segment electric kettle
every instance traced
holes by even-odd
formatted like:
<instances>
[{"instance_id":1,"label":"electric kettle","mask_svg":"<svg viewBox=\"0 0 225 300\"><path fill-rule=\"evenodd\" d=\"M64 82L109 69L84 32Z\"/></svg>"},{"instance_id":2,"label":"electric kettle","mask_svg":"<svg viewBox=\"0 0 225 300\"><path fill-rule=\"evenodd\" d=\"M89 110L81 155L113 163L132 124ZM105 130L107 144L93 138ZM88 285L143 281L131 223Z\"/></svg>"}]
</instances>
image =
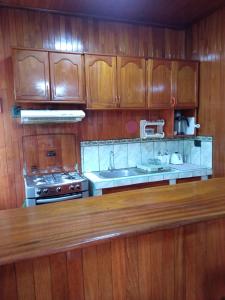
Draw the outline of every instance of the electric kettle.
<instances>
[{"instance_id":1,"label":"electric kettle","mask_svg":"<svg viewBox=\"0 0 225 300\"><path fill-rule=\"evenodd\" d=\"M183 160L182 156L179 152L175 152L171 154L170 163L176 165L178 165L183 164Z\"/></svg>"},{"instance_id":2,"label":"electric kettle","mask_svg":"<svg viewBox=\"0 0 225 300\"><path fill-rule=\"evenodd\" d=\"M188 118L187 118L184 116L182 116L181 112L177 111L175 115L174 126L174 128L175 134L180 135L185 135L187 131L187 129L189 126L189 122Z\"/></svg>"}]
</instances>

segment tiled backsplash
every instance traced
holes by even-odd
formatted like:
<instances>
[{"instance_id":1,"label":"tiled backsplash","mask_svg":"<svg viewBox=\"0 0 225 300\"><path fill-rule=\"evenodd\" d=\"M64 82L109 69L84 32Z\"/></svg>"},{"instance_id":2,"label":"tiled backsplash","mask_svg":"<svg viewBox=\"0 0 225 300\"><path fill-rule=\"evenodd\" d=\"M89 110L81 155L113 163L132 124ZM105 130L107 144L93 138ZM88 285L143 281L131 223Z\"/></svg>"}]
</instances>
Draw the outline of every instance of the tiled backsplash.
<instances>
[{"instance_id":1,"label":"tiled backsplash","mask_svg":"<svg viewBox=\"0 0 225 300\"><path fill-rule=\"evenodd\" d=\"M115 168L120 168L133 167L140 163L146 163L148 160L157 156L159 152L163 155L166 151L170 154L177 151L181 153L185 162L197 165L204 166L208 168L212 168L212 137L197 137L195 138L169 139L157 140L144 140L138 139L101 141L81 142L81 148L82 170L84 172L106 170L109 168L110 153L112 150L114 154ZM195 146L195 141L201 141L201 147Z\"/></svg>"}]
</instances>

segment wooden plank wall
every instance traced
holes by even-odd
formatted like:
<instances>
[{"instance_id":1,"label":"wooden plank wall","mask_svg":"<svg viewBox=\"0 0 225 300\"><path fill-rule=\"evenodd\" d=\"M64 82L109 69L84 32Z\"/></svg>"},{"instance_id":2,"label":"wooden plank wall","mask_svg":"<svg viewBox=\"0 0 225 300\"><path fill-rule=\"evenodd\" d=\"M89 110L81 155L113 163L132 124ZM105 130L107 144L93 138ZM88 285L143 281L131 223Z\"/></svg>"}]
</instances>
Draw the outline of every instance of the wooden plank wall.
<instances>
[{"instance_id":1,"label":"wooden plank wall","mask_svg":"<svg viewBox=\"0 0 225 300\"><path fill-rule=\"evenodd\" d=\"M126 125L130 121L136 121L138 125L139 119L148 118L147 111L119 112L87 112L87 118L80 124L70 126L66 125L54 126L21 126L11 119L10 112L11 108L14 103L13 94L13 83L11 53L11 47L26 47L68 51L80 51L121 54L139 56L146 55L169 58L185 58L185 32L181 31L120 23L99 21L91 19L84 19L75 17L58 15L54 14L15 9L0 8L0 97L3 103L3 113L0 113L0 209L12 208L20 206L24 197L22 174L22 160L21 141L23 135L42 133L79 133L81 140L89 140L137 137L139 133L138 128L130 132Z\"/></svg>"},{"instance_id":2,"label":"wooden plank wall","mask_svg":"<svg viewBox=\"0 0 225 300\"><path fill-rule=\"evenodd\" d=\"M222 300L225 296L224 278L225 274L225 259L224 252L225 242L224 238L225 230L225 221L222 219L213 221L191 225L169 230L160 231L148 234L112 240L104 243L84 248L33 259L3 266L0 267L0 300L6 300L103 300L215 300Z\"/></svg>"},{"instance_id":3,"label":"wooden plank wall","mask_svg":"<svg viewBox=\"0 0 225 300\"><path fill-rule=\"evenodd\" d=\"M225 18L225 8L217 11L213 14L192 26L191 30L187 33L188 41L188 53L190 58L198 59L201 61L200 68L200 98L199 121L201 125L200 134L205 135L212 135L214 138L214 176L225 176L225 96Z\"/></svg>"}]
</instances>

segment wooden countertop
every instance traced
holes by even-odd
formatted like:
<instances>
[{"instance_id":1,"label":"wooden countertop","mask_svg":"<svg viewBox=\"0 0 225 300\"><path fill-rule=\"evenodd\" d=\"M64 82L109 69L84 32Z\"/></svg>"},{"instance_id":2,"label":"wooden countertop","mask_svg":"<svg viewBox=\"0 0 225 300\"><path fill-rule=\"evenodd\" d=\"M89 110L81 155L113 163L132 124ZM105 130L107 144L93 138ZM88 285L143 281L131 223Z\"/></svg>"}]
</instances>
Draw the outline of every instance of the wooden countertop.
<instances>
[{"instance_id":1,"label":"wooden countertop","mask_svg":"<svg viewBox=\"0 0 225 300\"><path fill-rule=\"evenodd\" d=\"M166 228L170 228L200 221L213 219L225 216L225 178L220 178L207 181L186 183L177 185L143 189L112 194L99 197L94 197L83 200L69 201L62 203L58 203L35 207L14 209L0 212L0 265L17 261L64 251L81 247L85 245L97 242L115 237L153 231Z\"/></svg>"}]
</instances>

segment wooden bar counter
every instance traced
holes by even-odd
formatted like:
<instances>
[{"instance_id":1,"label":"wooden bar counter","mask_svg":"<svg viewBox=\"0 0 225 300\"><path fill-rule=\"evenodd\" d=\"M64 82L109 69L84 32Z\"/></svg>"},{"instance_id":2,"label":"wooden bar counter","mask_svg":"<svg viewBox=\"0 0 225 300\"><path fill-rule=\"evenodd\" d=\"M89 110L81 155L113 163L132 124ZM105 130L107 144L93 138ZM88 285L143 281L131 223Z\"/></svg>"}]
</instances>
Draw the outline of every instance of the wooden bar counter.
<instances>
[{"instance_id":1,"label":"wooden bar counter","mask_svg":"<svg viewBox=\"0 0 225 300\"><path fill-rule=\"evenodd\" d=\"M85 200L71 201L29 208L14 209L0 212L0 300L18 299L25 300L43 300L47 299L58 300L101 300L137 300L186 300L225 300L225 178L200 182L194 182L170 186L143 189L90 198Z\"/></svg>"}]
</instances>

